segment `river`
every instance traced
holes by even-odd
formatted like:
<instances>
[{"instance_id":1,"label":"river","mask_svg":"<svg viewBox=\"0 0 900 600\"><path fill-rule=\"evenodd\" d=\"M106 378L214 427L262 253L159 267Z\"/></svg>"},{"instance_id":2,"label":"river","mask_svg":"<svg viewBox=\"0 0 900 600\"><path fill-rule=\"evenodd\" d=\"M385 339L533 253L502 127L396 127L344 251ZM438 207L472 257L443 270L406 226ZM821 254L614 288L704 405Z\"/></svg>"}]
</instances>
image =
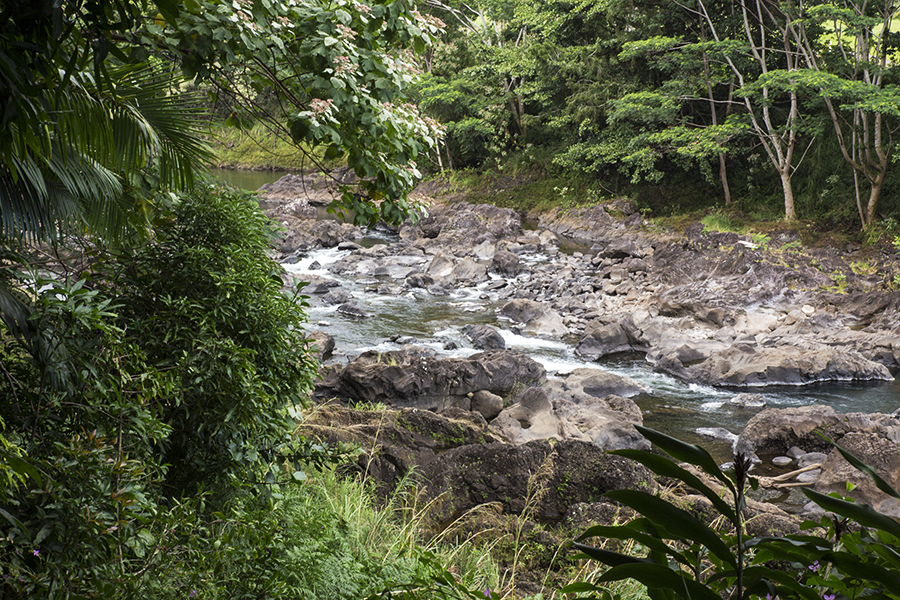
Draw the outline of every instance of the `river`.
<instances>
[{"instance_id":1,"label":"river","mask_svg":"<svg viewBox=\"0 0 900 600\"><path fill-rule=\"evenodd\" d=\"M725 401L744 390L715 388L687 383L653 371L640 354L619 355L596 362L585 362L574 354L576 340L548 340L516 334L498 318L498 311L504 302L486 289L487 283L471 288L456 289L450 296L434 296L421 289L396 295L378 294L373 288L388 282L365 277L342 278L328 271L328 266L350 252L333 249L312 251L298 263L285 265L286 269L301 281L308 273L337 280L371 318L361 320L343 315L314 297L310 298L310 328L323 330L335 337L338 360L346 360L366 350L396 350L402 346L390 339L413 338L420 345L430 347L443 356L465 356L475 353L460 330L467 324L488 324L500 329L508 348L526 353L544 365L551 377L581 367L597 367L641 381L652 389L652 393L634 398L643 411L645 425L707 447L720 458L730 454L730 443L697 432L703 428L723 428L737 435L755 411L725 406ZM838 412L892 412L900 408L900 381L889 382L816 384L810 386L757 388L749 391L762 396L769 407L780 408L818 404L830 405ZM237 171L218 169L210 171L215 178L245 189L256 189L266 183L274 182L285 173L274 171ZM362 240L364 246L396 241L388 236L376 236ZM546 255L534 254L522 258L533 263L550 260ZM564 244L561 249L565 252L585 249Z\"/></svg>"},{"instance_id":2,"label":"river","mask_svg":"<svg viewBox=\"0 0 900 600\"><path fill-rule=\"evenodd\" d=\"M573 352L578 339L550 340L520 335L510 330L509 323L498 318L499 308L506 302L487 289L490 282L471 288L455 289L450 296L433 296L421 288L394 295L377 292L375 288L391 281L368 277L346 278L330 272L327 267L350 252L333 249L312 251L299 262L284 267L299 280L310 274L337 280L371 318L356 319L337 312L336 307L323 304L316 296L309 299L310 328L324 330L335 338L338 355L335 360L346 360L366 350L399 350L404 342L433 348L441 356L465 356L477 352L460 331L466 324L488 324L500 329L508 348L526 353L544 365L551 377L581 367L597 367L641 381L652 389L652 393L634 398L643 411L645 425L705 446L721 458L730 455L730 443L698 433L700 428L723 428L734 434L739 434L754 411L726 406L724 402L744 390L763 396L768 406L778 408L816 404L831 405L837 412L891 412L900 407L900 382L890 382L821 384L801 387L756 388L751 390L721 389L687 383L653 371L640 354L619 355L599 362L584 362ZM392 242L389 237L364 239L364 245ZM548 256L533 254L522 258L534 262L549 260ZM390 341L400 336L399 343Z\"/></svg>"}]
</instances>

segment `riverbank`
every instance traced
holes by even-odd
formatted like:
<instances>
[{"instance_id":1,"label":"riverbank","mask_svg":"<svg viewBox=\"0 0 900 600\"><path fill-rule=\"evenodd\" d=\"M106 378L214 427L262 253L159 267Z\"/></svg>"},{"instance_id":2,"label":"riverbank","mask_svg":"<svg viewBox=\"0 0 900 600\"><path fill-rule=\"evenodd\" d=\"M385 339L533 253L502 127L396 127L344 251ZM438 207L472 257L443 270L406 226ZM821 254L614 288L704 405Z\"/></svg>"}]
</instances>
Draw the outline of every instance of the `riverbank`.
<instances>
[{"instance_id":1,"label":"riverbank","mask_svg":"<svg viewBox=\"0 0 900 600\"><path fill-rule=\"evenodd\" d=\"M392 421L434 415L453 422L415 428L433 442L412 441L401 432L368 440L365 474L388 491L413 472L422 475L421 485L441 495L445 518L474 509L496 494L501 514L521 517L524 508L504 500L524 497L518 487L548 458L563 471L575 469L571 456L604 456L604 449L647 447L633 425L680 420L679 409L664 403L647 404L646 384L609 370L607 359L630 353L692 394L716 390L715 402L702 407L707 420L736 414L767 419L766 432L783 432L774 442L757 434L743 443L769 467L795 446L809 453L819 449L815 432L827 430L835 440L861 433L888 440L898 423L889 415L825 413L800 418L795 408L764 409L771 385L786 384L801 390L817 381L870 386L891 378L898 367L898 296L882 278L856 273L850 265L864 260L887 273L898 266L890 248L875 256L870 248L806 248L797 234L778 233L763 244L751 234L711 231L698 221L679 231L649 220L625 199L590 206L562 208L531 215L533 229L526 229L518 212L489 205L461 203L425 186L416 192L432 202L428 217L372 241L372 233L338 222L316 220L317 205L329 201L327 184L289 178L265 189L262 203L287 230L277 251L291 273L306 281L319 348L338 356L322 372L316 395L346 410L359 403L385 408L380 418ZM597 482L586 500L576 494L560 496L541 518L543 528L568 516L574 505L631 484L627 478ZM485 467L488 456L536 457L516 476L509 461ZM555 348L561 358L532 359L522 343ZM741 429L718 426L700 434L718 436L730 446ZM458 429L461 421L476 427L477 444ZM471 327L453 322L471 309ZM778 513L779 528L795 521L786 513ZM772 491L762 499L780 499L785 494ZM466 470L479 463L478 476ZM564 250L572 242L580 250Z\"/></svg>"}]
</instances>

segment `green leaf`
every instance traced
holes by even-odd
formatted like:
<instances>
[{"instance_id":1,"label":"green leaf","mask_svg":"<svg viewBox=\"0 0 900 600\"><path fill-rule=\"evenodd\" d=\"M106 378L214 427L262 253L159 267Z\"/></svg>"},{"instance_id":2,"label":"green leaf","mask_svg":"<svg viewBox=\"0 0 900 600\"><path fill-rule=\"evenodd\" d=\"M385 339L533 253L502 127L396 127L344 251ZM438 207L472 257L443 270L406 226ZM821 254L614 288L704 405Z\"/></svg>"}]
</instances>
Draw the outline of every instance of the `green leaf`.
<instances>
[{"instance_id":1,"label":"green leaf","mask_svg":"<svg viewBox=\"0 0 900 600\"><path fill-rule=\"evenodd\" d=\"M841 454L850 464L870 477L873 481L878 489L890 496L900 499L900 493L882 478L873 468L854 456L847 450L826 437L829 442L833 443Z\"/></svg>"},{"instance_id":2,"label":"green leaf","mask_svg":"<svg viewBox=\"0 0 900 600\"><path fill-rule=\"evenodd\" d=\"M826 510L848 517L865 527L871 527L891 534L900 538L900 524L895 520L876 511L870 506L857 504L823 494L810 489L803 488L803 493L818 505Z\"/></svg>"},{"instance_id":3,"label":"green leaf","mask_svg":"<svg viewBox=\"0 0 900 600\"><path fill-rule=\"evenodd\" d=\"M597 579L598 583L610 581L617 581L625 579L633 579L643 584L649 588L658 588L669 589L684 598L690 598L694 600L722 600L720 596L703 585L690 578L688 574L682 571L655 564L625 564L613 568Z\"/></svg>"},{"instance_id":4,"label":"green leaf","mask_svg":"<svg viewBox=\"0 0 900 600\"><path fill-rule=\"evenodd\" d=\"M698 477L664 457L648 452L636 450L618 450L611 453L628 458L642 464L655 473L662 476L678 479L701 493L710 500L720 514L725 515L732 523L737 524L737 516L733 508L726 503L718 494L701 481Z\"/></svg>"},{"instance_id":5,"label":"green leaf","mask_svg":"<svg viewBox=\"0 0 900 600\"><path fill-rule=\"evenodd\" d=\"M719 535L694 516L662 499L643 492L630 490L614 490L603 495L622 503L639 512L656 524L662 529L681 540L698 543L702 545L721 559L729 563L733 568L737 569L737 560L731 550L722 540Z\"/></svg>"},{"instance_id":6,"label":"green leaf","mask_svg":"<svg viewBox=\"0 0 900 600\"><path fill-rule=\"evenodd\" d=\"M572 545L592 559L611 566L617 566L625 564L639 563L644 564L657 564L649 559L636 558L631 556L586 545L577 542Z\"/></svg>"},{"instance_id":7,"label":"green leaf","mask_svg":"<svg viewBox=\"0 0 900 600\"><path fill-rule=\"evenodd\" d=\"M725 483L734 492L734 484L721 470L715 460L706 450L699 446L687 443L670 436L642 426L635 426L638 431L652 443L676 459L697 466L707 473Z\"/></svg>"}]
</instances>

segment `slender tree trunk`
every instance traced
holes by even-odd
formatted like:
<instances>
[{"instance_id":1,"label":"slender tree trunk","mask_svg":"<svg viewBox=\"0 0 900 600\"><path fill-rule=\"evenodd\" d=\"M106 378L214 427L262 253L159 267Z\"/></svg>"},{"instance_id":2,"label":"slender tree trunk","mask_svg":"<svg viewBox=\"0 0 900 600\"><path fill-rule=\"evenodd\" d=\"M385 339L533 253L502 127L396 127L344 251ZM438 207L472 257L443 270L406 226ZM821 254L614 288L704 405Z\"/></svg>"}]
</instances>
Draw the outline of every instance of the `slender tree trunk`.
<instances>
[{"instance_id":1,"label":"slender tree trunk","mask_svg":"<svg viewBox=\"0 0 900 600\"><path fill-rule=\"evenodd\" d=\"M780 171L780 177L783 189L785 212L785 221L793 221L797 219L794 204L794 199L790 171L790 167L788 164L787 168Z\"/></svg>"},{"instance_id":2,"label":"slender tree trunk","mask_svg":"<svg viewBox=\"0 0 900 600\"><path fill-rule=\"evenodd\" d=\"M718 153L719 167L719 178L722 185L726 206L730 206L732 202L727 174L726 162L724 153Z\"/></svg>"},{"instance_id":3,"label":"slender tree trunk","mask_svg":"<svg viewBox=\"0 0 900 600\"><path fill-rule=\"evenodd\" d=\"M877 176L871 183L870 194L866 210L865 219L862 226L865 228L873 224L876 217L876 213L880 196L887 170L886 166L878 172Z\"/></svg>"}]
</instances>

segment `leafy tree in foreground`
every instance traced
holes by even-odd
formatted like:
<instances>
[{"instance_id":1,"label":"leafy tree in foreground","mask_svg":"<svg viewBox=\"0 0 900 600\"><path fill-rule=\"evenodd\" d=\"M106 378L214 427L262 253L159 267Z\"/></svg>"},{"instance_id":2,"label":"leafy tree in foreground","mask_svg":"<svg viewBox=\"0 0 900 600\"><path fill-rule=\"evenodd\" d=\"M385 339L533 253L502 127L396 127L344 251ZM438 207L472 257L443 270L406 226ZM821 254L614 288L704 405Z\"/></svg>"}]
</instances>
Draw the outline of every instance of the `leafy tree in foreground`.
<instances>
[{"instance_id":1,"label":"leafy tree in foreground","mask_svg":"<svg viewBox=\"0 0 900 600\"><path fill-rule=\"evenodd\" d=\"M226 123L238 126L258 118L283 138L325 148L326 159L345 156L348 166L361 180L356 184L341 183L340 207L354 211L357 223L375 224L380 218L395 224L414 214L407 195L421 175L416 160L436 148L442 130L435 121L420 116L417 107L407 103L407 90L417 76L414 56L424 51L438 31L439 22L422 16L405 0L357 0L290 2L215 1L191 0L183 3L159 2L160 18L144 20L134 39L133 56L143 60L160 53L171 58L199 83L210 83L236 98L239 108Z\"/></svg>"}]
</instances>

